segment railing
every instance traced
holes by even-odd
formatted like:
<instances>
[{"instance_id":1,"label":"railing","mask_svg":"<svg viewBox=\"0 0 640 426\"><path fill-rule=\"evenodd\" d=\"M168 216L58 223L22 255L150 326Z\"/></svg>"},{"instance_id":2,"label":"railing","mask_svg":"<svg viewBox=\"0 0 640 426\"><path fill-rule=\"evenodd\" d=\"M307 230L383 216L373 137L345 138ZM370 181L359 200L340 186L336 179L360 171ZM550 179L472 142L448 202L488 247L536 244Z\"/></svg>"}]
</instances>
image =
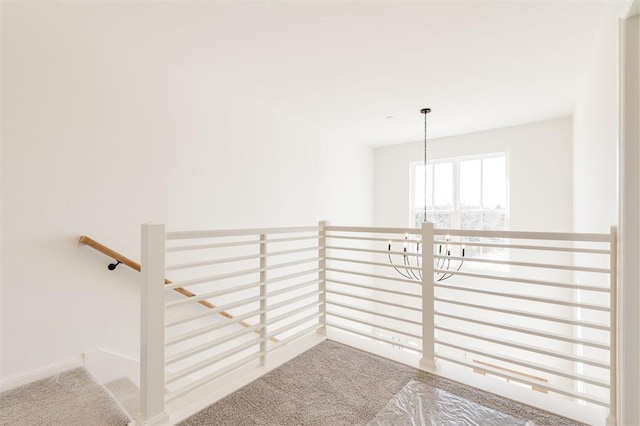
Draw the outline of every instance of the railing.
<instances>
[{"instance_id":1,"label":"railing","mask_svg":"<svg viewBox=\"0 0 640 426\"><path fill-rule=\"evenodd\" d=\"M271 352L311 334L324 334L324 261L322 226L228 231L179 232L165 233L162 225L144 225L143 260L150 270L159 270L172 276L173 283L163 287L158 284L160 273L145 276L146 300L155 300L143 305L143 347L148 351L141 356L151 362L144 363L141 383L143 420L163 418L166 405L188 398L213 386L222 386L226 376L232 373L264 366ZM187 288L199 295L187 299L175 298L171 292L177 288ZM214 299L219 307L205 310L198 307L197 302ZM230 312L233 319L222 319L215 315L223 311ZM244 328L237 325L244 320L253 325Z\"/></svg>"},{"instance_id":2,"label":"railing","mask_svg":"<svg viewBox=\"0 0 640 426\"><path fill-rule=\"evenodd\" d=\"M421 262L421 267L405 265L401 268L405 274L396 273L396 266L388 261L388 255L403 258L408 254L404 251L387 250L388 245L397 244L401 247L410 239L420 238L428 242L432 237L432 224L422 230L409 228L363 228L328 226L326 230L327 234L327 325L330 329L338 330L363 337L420 355L422 367L430 371L435 370L433 346L433 285L422 286L422 282L406 278L411 272L419 270L424 277L433 277L433 262ZM421 254L429 258L433 255L426 252ZM417 253L407 255L415 257ZM411 264L418 264L413 259Z\"/></svg>"},{"instance_id":3,"label":"railing","mask_svg":"<svg viewBox=\"0 0 640 426\"><path fill-rule=\"evenodd\" d=\"M354 334L361 338L361 347L400 360L411 360L412 354L421 369L484 386L494 393L505 392L508 397L521 394L524 401L557 412L558 398L567 398L560 414L575 417L601 416L598 406L608 410L610 420L615 418L616 382L615 367L616 237L614 229L608 234L547 233L496 231L434 230L426 223L422 230L397 228L327 227L327 315L328 337L354 344ZM431 278L425 285L411 278L419 272L425 277L451 276L447 280L436 282ZM505 387L497 380L515 383L520 387ZM434 243L422 245L422 240Z\"/></svg>"},{"instance_id":4,"label":"railing","mask_svg":"<svg viewBox=\"0 0 640 426\"><path fill-rule=\"evenodd\" d=\"M221 383L228 374L263 366L272 351L311 334L335 339L400 359L414 359L420 368L460 380L465 373L493 392L502 392L490 384L499 380L520 384L505 391L508 396L558 412L544 402L564 398L567 405L588 409L603 407L613 420L616 406L615 331L616 229L609 234L583 234L442 230L425 223L422 229L341 227L321 223L318 227L166 233L160 225L144 225L143 265L148 265L143 297L143 341L142 410L144 419L162 418L166 405ZM452 277L444 281L406 279L419 270L424 278L444 273ZM182 299L172 296L174 288L187 288L198 296ZM204 310L196 303L214 298L217 308ZM225 309L234 319L219 319L215 314ZM164 273L171 275L173 283L163 286ZM237 327L241 320L253 325ZM454 267L464 260L463 268Z\"/></svg>"},{"instance_id":5,"label":"railing","mask_svg":"<svg viewBox=\"0 0 640 426\"><path fill-rule=\"evenodd\" d=\"M466 270L452 273L455 279L435 284L436 358L526 386L566 397L583 405L589 404L609 408L611 417L615 416L615 315L616 234L613 228L610 234L585 234L436 230L435 237L443 238L447 234L455 240L449 244L463 244L476 255L465 258Z\"/></svg>"},{"instance_id":6,"label":"railing","mask_svg":"<svg viewBox=\"0 0 640 426\"><path fill-rule=\"evenodd\" d=\"M78 242L88 246L98 251L115 260L118 263L109 265L109 270L114 270L118 264L122 264L136 271L141 272L141 265L127 257L103 244L85 235L79 237ZM197 297L197 295L190 291L180 287L176 287L172 290L186 297ZM216 305L203 298L199 297L197 302L208 309L216 309ZM217 313L229 319L234 319L233 315L223 310L222 311L218 310ZM246 327L250 327L251 325L243 321L238 321L239 324ZM165 278L164 281L165 285L173 284L171 281Z\"/></svg>"}]
</instances>

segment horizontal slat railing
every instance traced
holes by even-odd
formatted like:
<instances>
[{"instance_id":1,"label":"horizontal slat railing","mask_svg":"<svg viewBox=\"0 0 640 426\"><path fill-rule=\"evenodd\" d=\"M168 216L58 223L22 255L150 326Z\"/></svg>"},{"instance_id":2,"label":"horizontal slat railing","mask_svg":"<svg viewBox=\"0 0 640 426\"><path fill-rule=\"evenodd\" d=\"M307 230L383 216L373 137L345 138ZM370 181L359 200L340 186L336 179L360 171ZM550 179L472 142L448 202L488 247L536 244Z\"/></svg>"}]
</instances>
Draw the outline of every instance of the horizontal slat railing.
<instances>
[{"instance_id":1,"label":"horizontal slat railing","mask_svg":"<svg viewBox=\"0 0 640 426\"><path fill-rule=\"evenodd\" d=\"M436 272L449 274L450 278L435 284L435 358L467 370L529 386L533 391L551 393L579 402L607 408L613 412L615 408L615 324L615 267L616 245L615 228L610 234L447 230L435 229L434 234ZM460 270L448 270L442 266L447 262L462 262Z\"/></svg>"},{"instance_id":2,"label":"horizontal slat railing","mask_svg":"<svg viewBox=\"0 0 640 426\"><path fill-rule=\"evenodd\" d=\"M419 253L412 253L402 249L409 237L416 238L422 235L422 230L407 228L383 228L327 226L327 236L327 325L330 332L338 338L343 332L346 342L350 342L349 336L356 336L364 342L373 342L384 345L389 349L399 349L415 356L423 354L422 312L422 282L396 274L395 267L405 271L421 272L422 268L418 263ZM401 260L395 264L389 264L388 255L400 260L411 256L411 263L407 264Z\"/></svg>"},{"instance_id":3,"label":"horizontal slat railing","mask_svg":"<svg viewBox=\"0 0 640 426\"><path fill-rule=\"evenodd\" d=\"M141 265L127 257L87 236L82 235L79 239L79 243L86 245L102 253L128 267L139 272L141 271ZM207 300L203 300L203 298L184 288L179 285L176 285L171 281L165 278L164 280L165 284L178 293L184 296L196 301L203 306L210 309L215 309L216 305ZM223 310L216 312L229 319L233 319L233 316L229 313ZM243 322L239 322L240 325L247 327L251 324ZM183 302L189 303L189 301L187 300Z\"/></svg>"},{"instance_id":4,"label":"horizontal slat railing","mask_svg":"<svg viewBox=\"0 0 640 426\"><path fill-rule=\"evenodd\" d=\"M610 260L615 258L615 231L609 234L447 230L435 229L429 239L423 239L420 229L328 226L327 231L327 267L328 325L330 330L336 330L403 350L416 351L424 360L429 345L433 345L434 359L529 386L586 403L609 408L615 399L613 385L615 348L613 344L612 319L615 315L615 268ZM426 263L432 263L434 278L446 278L431 285L434 293L431 302L412 304L411 300L424 300L416 284L426 289L419 277ZM432 241L434 255L428 260L424 257L422 241ZM433 341L429 342L428 308L435 319ZM497 367L478 367L483 362ZM488 344L493 350L478 350ZM535 382L544 376L546 383Z\"/></svg>"},{"instance_id":5,"label":"horizontal slat railing","mask_svg":"<svg viewBox=\"0 0 640 426\"><path fill-rule=\"evenodd\" d=\"M266 356L274 350L324 328L324 242L322 238L322 226L307 227L176 232L166 233L167 270L171 271L173 282L165 287L165 366L167 370L165 403L173 402L200 388L211 385L229 374L258 367L266 363ZM186 287L198 294L189 300L177 300L170 295L173 289ZM215 298L217 307L206 311L198 308L197 302ZM214 315L223 310L239 320L220 322ZM245 321L250 325L244 328L236 326L239 321Z\"/></svg>"},{"instance_id":6,"label":"horizontal slat railing","mask_svg":"<svg viewBox=\"0 0 640 426\"><path fill-rule=\"evenodd\" d=\"M548 264L524 262L515 262L503 260L472 258L467 258L456 256L440 256L436 255L433 259L442 259L455 261L478 262L486 264L517 266L535 268L557 269L562 270L587 272L604 273L608 273L611 271L607 268L603 268L581 267L569 265Z\"/></svg>"},{"instance_id":7,"label":"horizontal slat railing","mask_svg":"<svg viewBox=\"0 0 640 426\"><path fill-rule=\"evenodd\" d=\"M606 306L576 302L569 300L556 299L539 297L528 294L507 293L496 291L483 290L476 288L450 285L436 284L436 288L440 288L455 291L465 292L484 295L495 296L514 299L544 303L553 305L566 306L587 309L609 312L610 308Z\"/></svg>"},{"instance_id":8,"label":"horizontal slat railing","mask_svg":"<svg viewBox=\"0 0 640 426\"><path fill-rule=\"evenodd\" d=\"M220 230L191 231L175 232L167 232L166 237L167 241L174 240L184 240L197 239L214 238L251 236L283 234L314 233L319 233L323 228L319 226L308 226L306 227L292 227L270 228L239 229L231 230L220 229ZM287 238L281 240L287 242L295 240Z\"/></svg>"},{"instance_id":9,"label":"horizontal slat railing","mask_svg":"<svg viewBox=\"0 0 640 426\"><path fill-rule=\"evenodd\" d=\"M523 344L507 339L493 337L490 335L484 335L476 332L472 333L465 332L458 329L436 326L436 329L444 332L454 334L465 337L511 348L520 349L530 353L535 353L549 357L581 363L608 370L608 361L602 361L585 357L571 355L562 351L554 350L541 349L541 347L533 344Z\"/></svg>"},{"instance_id":10,"label":"horizontal slat railing","mask_svg":"<svg viewBox=\"0 0 640 426\"><path fill-rule=\"evenodd\" d=\"M577 399L594 404L599 406L608 407L609 404L607 399L594 397L567 389L553 387L527 378L520 374L511 374L501 369L496 369L482 366L445 355L439 355L439 359L464 366L465 367L475 370L479 370L492 375L496 377L500 377L504 379L530 386L533 388L539 388L572 398Z\"/></svg>"},{"instance_id":11,"label":"horizontal slat railing","mask_svg":"<svg viewBox=\"0 0 640 426\"><path fill-rule=\"evenodd\" d=\"M577 404L608 408L614 415L615 395L616 236L613 228L611 234L444 230L425 223L422 229L330 226L323 223L311 227L175 232L166 233L165 257L174 282L165 282L163 367L167 369L163 399L166 404L236 372L265 364L266 357L275 350L314 332L367 348L379 348L415 359L424 370L449 373L453 367L488 383L496 378L563 398ZM192 294L187 300L174 297L175 290ZM218 319L217 313L227 313L228 320Z\"/></svg>"},{"instance_id":12,"label":"horizontal slat railing","mask_svg":"<svg viewBox=\"0 0 640 426\"><path fill-rule=\"evenodd\" d=\"M537 371L550 373L551 374L564 377L571 379L578 377L581 381L605 388L609 388L608 381L591 377L584 375L580 375L572 374L566 370L550 367L547 365L528 361L524 361L520 358L500 355L496 352L488 351L485 349L480 349L473 347L466 347L444 342L436 339L436 343L448 346L455 349L466 351L510 364L527 368L530 367L534 367Z\"/></svg>"},{"instance_id":13,"label":"horizontal slat railing","mask_svg":"<svg viewBox=\"0 0 640 426\"><path fill-rule=\"evenodd\" d=\"M536 336L566 342L583 345L605 350L609 349L608 343L587 339L568 336L558 333L554 333L531 328L511 326L511 325L498 322L490 322L480 319L468 316L466 317L454 315L436 311L436 315L449 318L476 324L483 325L504 330Z\"/></svg>"},{"instance_id":14,"label":"horizontal slat railing","mask_svg":"<svg viewBox=\"0 0 640 426\"><path fill-rule=\"evenodd\" d=\"M598 292L609 293L610 289L606 287L590 285L588 286L575 283L561 282L557 282L527 278L522 278L504 275L494 275L478 273L472 273L461 271L446 271L453 274L455 276L471 278L488 279L498 281L503 281L522 284L530 284L553 287L563 288L575 290L581 290ZM445 272L446 270L437 269L436 272Z\"/></svg>"},{"instance_id":15,"label":"horizontal slat railing","mask_svg":"<svg viewBox=\"0 0 640 426\"><path fill-rule=\"evenodd\" d=\"M480 230L448 229L434 229L434 234L436 239L440 236L447 236L487 238L496 238L541 241L587 242L606 243L608 244L611 240L611 235L604 233L572 233L550 232L536 232L510 231L490 230L492 231Z\"/></svg>"},{"instance_id":16,"label":"horizontal slat railing","mask_svg":"<svg viewBox=\"0 0 640 426\"><path fill-rule=\"evenodd\" d=\"M221 328L226 327L249 318L257 317L264 312L261 310L255 310L242 315L239 315L233 319L226 322L220 322L215 324L197 328L190 332L181 334L181 335L165 341L165 346L170 346L203 335L203 334L212 332Z\"/></svg>"},{"instance_id":17,"label":"horizontal slat railing","mask_svg":"<svg viewBox=\"0 0 640 426\"><path fill-rule=\"evenodd\" d=\"M587 328L591 328L595 330L609 331L610 329L609 325L601 323L560 317L561 316L544 314L528 311L500 308L497 306L489 306L481 304L477 304L462 302L456 300L440 297L436 297L434 301L469 308L473 308L485 311L498 313L509 314L518 317L530 318L536 320L540 320L569 325Z\"/></svg>"}]
</instances>

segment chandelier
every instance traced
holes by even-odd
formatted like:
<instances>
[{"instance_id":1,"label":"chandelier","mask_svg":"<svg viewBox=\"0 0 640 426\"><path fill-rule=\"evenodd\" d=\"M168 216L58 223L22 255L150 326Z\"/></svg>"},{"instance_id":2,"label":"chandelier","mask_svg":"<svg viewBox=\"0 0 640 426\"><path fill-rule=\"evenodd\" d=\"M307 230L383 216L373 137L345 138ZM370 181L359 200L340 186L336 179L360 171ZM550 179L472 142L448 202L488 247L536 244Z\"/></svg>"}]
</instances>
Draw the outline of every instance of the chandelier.
<instances>
[{"instance_id":1,"label":"chandelier","mask_svg":"<svg viewBox=\"0 0 640 426\"><path fill-rule=\"evenodd\" d=\"M399 256L402 258L402 264L394 263L392 255L391 241L388 242L388 259L394 270L404 278L412 280L422 281L422 274L420 261L422 252L422 245L420 239L410 240L408 234L405 234L403 246L403 250ZM460 256L457 258L452 257L452 245L449 244L451 238L447 235L444 242L438 242L438 246L435 252L434 273L434 281L439 282L445 280L453 276L453 271L458 272L464 263L465 249L464 245L459 246ZM431 108L424 108L419 111L424 115L424 200L423 221L427 223L427 193L428 189L427 182L427 114L431 112Z\"/></svg>"}]
</instances>

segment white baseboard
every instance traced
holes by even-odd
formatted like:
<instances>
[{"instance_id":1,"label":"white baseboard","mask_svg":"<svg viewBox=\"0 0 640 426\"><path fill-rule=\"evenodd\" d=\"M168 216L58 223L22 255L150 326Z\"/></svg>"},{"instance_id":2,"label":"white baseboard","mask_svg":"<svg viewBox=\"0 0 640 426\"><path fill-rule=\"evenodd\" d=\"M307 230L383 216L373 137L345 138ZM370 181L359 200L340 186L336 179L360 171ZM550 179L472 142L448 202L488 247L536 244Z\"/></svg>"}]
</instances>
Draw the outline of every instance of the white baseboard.
<instances>
[{"instance_id":1,"label":"white baseboard","mask_svg":"<svg viewBox=\"0 0 640 426\"><path fill-rule=\"evenodd\" d=\"M32 372L6 379L0 381L0 392L6 391L44 379L77 368L84 366L84 359L82 355L75 358L57 363Z\"/></svg>"},{"instance_id":2,"label":"white baseboard","mask_svg":"<svg viewBox=\"0 0 640 426\"><path fill-rule=\"evenodd\" d=\"M165 411L152 419L145 421L139 420L135 420L128 423L127 426L169 426L170 424L169 420L169 416Z\"/></svg>"},{"instance_id":3,"label":"white baseboard","mask_svg":"<svg viewBox=\"0 0 640 426\"><path fill-rule=\"evenodd\" d=\"M119 378L126 377L128 378L139 387L140 375L140 362L138 360L102 349L95 349L84 354L84 364L85 368L99 384L104 384Z\"/></svg>"}]
</instances>

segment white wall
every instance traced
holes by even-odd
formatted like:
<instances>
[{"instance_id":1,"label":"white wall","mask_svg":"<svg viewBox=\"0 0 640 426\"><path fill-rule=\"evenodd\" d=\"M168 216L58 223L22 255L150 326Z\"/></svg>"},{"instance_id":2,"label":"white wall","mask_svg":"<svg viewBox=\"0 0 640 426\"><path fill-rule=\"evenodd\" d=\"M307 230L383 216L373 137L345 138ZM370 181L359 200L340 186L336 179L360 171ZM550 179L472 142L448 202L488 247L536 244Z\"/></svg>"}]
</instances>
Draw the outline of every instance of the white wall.
<instances>
[{"instance_id":1,"label":"white wall","mask_svg":"<svg viewBox=\"0 0 640 426\"><path fill-rule=\"evenodd\" d=\"M114 273L106 270L108 259L75 241L84 233L135 259L139 259L139 226L146 221L166 222L169 229L304 225L327 219L337 224L372 224L372 151L348 144L340 136L312 127L305 121L303 107L294 112L270 107L269 99L260 99L242 87L229 85L218 65L227 58L217 50L223 44L209 5L202 3L183 8L180 3L2 3L2 299L1 380L60 362L98 346L132 358L138 355L138 274L121 266ZM239 69L249 78L258 70Z\"/></svg>"},{"instance_id":2,"label":"white wall","mask_svg":"<svg viewBox=\"0 0 640 426\"><path fill-rule=\"evenodd\" d=\"M429 160L498 152L509 152L510 213L510 229L534 231L570 231L572 227L572 173L571 150L571 118L553 120L438 139L428 141ZM423 155L423 142L407 144L376 149L374 153L374 223L379 226L410 226L409 200L410 162L420 161Z\"/></svg>"},{"instance_id":3,"label":"white wall","mask_svg":"<svg viewBox=\"0 0 640 426\"><path fill-rule=\"evenodd\" d=\"M607 232L610 226L617 223L617 150L618 128L617 67L617 16L619 9L619 4L613 4L607 10L608 14L605 18L596 38L591 58L584 74L573 116L573 181L574 203L574 231L579 232Z\"/></svg>"},{"instance_id":4,"label":"white wall","mask_svg":"<svg viewBox=\"0 0 640 426\"><path fill-rule=\"evenodd\" d=\"M618 336L619 397L621 402L618 418L620 424L638 424L640 420L639 402L640 394L640 363L637 355L640 346L638 306L640 302L638 287L638 253L637 181L631 182L628 177L637 176L639 164L637 126L640 119L637 115L637 100L629 90L638 93L638 64L623 63L624 69L618 70L620 54L627 61L638 61L638 45L628 38L620 45L619 19L621 8L620 3L611 4L599 30L589 65L584 76L574 116L574 191L576 195L574 206L576 230L600 230L607 226L619 224L620 250ZM619 90L625 91L624 122L635 125L636 129L626 128L624 145L619 148ZM628 22L626 36L622 32L622 37L637 37L637 16ZM638 2L625 1L626 7L634 4L627 16L638 14ZM623 199L615 198L619 188ZM618 206L623 207L622 211L618 213ZM619 176L622 180L615 182Z\"/></svg>"}]
</instances>

